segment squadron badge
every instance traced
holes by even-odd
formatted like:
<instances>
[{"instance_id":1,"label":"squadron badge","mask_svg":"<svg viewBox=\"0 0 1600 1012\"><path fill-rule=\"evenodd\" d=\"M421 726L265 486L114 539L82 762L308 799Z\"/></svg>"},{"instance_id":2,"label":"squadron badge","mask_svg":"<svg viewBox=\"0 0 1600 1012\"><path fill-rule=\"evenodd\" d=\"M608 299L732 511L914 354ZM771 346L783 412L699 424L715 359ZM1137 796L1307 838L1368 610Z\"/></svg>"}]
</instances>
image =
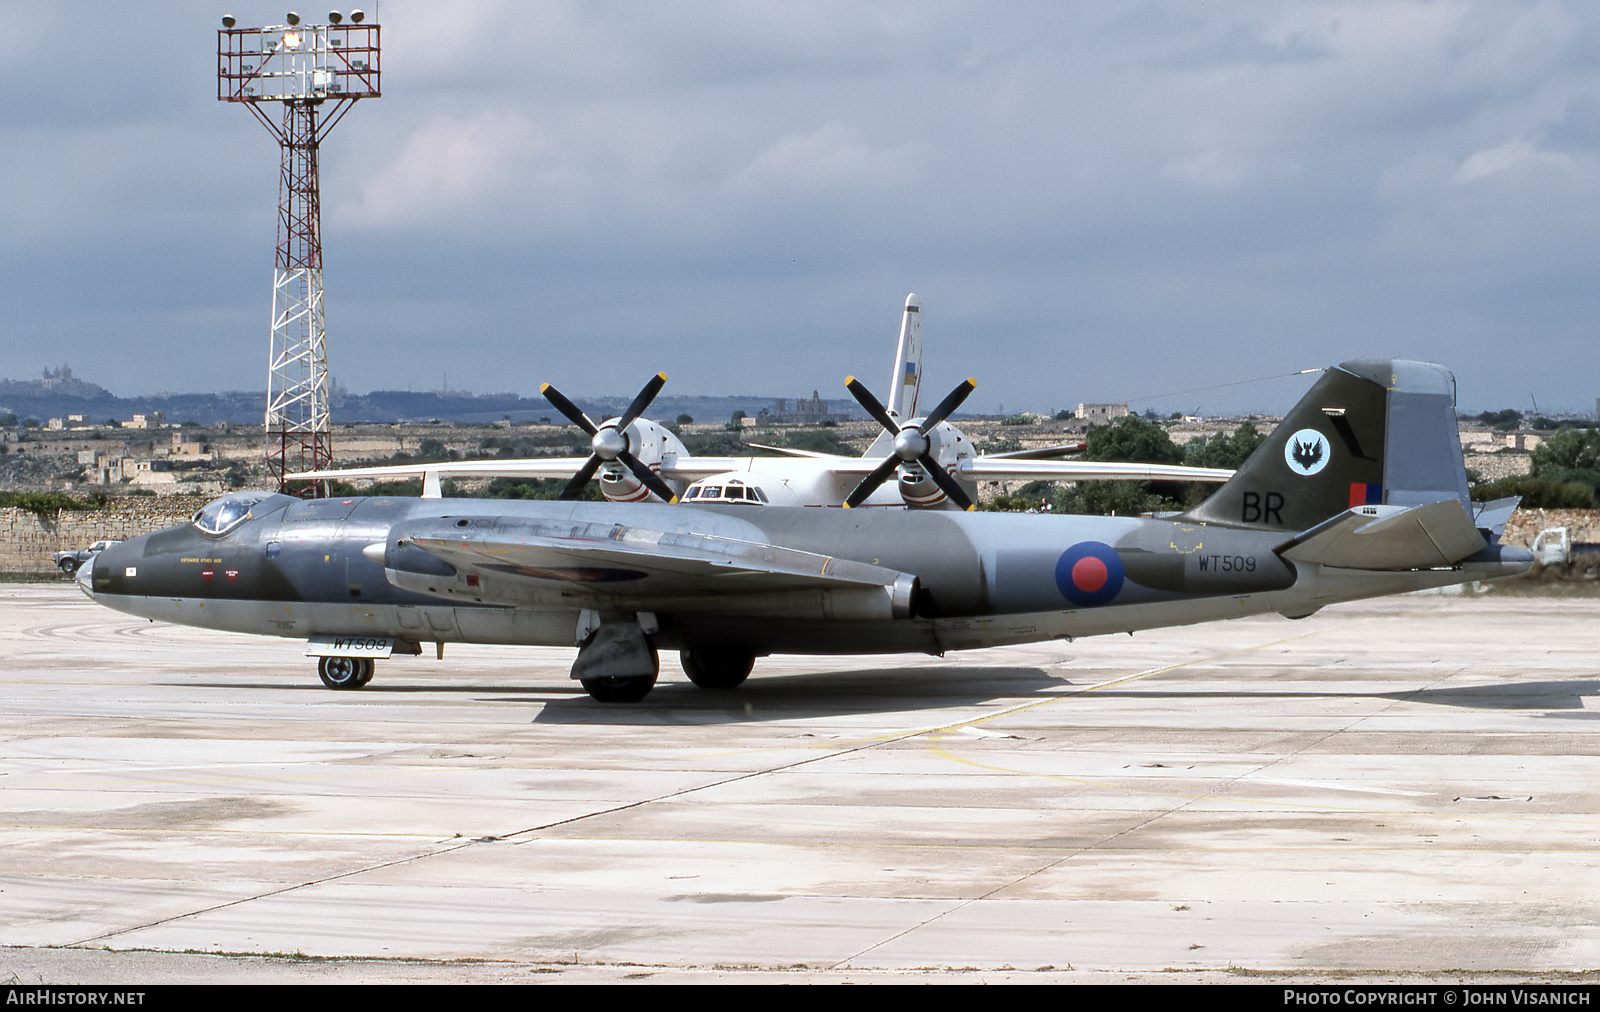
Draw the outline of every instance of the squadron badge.
<instances>
[{"instance_id":1,"label":"squadron badge","mask_svg":"<svg viewBox=\"0 0 1600 1012\"><path fill-rule=\"evenodd\" d=\"M1331 447L1327 439L1315 429L1306 428L1295 432L1286 443L1284 453L1286 463L1294 473L1303 476L1315 475L1326 467L1331 457Z\"/></svg>"}]
</instances>

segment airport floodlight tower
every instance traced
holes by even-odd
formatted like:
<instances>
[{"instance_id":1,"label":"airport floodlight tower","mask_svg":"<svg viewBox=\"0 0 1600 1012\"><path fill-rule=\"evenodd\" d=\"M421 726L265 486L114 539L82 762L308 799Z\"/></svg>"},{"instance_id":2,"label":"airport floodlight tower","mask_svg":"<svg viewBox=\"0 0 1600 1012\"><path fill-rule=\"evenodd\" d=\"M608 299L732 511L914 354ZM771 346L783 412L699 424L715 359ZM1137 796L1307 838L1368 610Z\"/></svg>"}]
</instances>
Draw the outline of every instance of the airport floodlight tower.
<instances>
[{"instance_id":1,"label":"airport floodlight tower","mask_svg":"<svg viewBox=\"0 0 1600 1012\"><path fill-rule=\"evenodd\" d=\"M285 25L239 29L233 16L225 16L218 37L218 100L243 104L277 138L282 153L265 428L267 470L282 492L315 496L314 483L288 488L287 473L326 468L333 461L323 301L318 154L320 143L358 99L380 97L380 25L365 23L365 14L356 9L346 18L336 11L328 14L328 24L303 24L297 13L287 13ZM265 103L280 103L282 111L263 109Z\"/></svg>"}]
</instances>

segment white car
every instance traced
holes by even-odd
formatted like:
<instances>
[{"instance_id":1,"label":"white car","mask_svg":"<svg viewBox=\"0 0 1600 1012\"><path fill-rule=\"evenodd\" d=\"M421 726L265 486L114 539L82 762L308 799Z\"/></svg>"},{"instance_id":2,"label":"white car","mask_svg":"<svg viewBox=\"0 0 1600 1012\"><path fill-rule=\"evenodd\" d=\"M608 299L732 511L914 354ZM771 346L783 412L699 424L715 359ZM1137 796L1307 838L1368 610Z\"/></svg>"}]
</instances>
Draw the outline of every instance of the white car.
<instances>
[{"instance_id":1,"label":"white car","mask_svg":"<svg viewBox=\"0 0 1600 1012\"><path fill-rule=\"evenodd\" d=\"M75 575L78 568L96 554L113 545L118 544L119 540L99 540L87 548L69 552L58 552L53 555L54 562L63 573L70 577Z\"/></svg>"}]
</instances>

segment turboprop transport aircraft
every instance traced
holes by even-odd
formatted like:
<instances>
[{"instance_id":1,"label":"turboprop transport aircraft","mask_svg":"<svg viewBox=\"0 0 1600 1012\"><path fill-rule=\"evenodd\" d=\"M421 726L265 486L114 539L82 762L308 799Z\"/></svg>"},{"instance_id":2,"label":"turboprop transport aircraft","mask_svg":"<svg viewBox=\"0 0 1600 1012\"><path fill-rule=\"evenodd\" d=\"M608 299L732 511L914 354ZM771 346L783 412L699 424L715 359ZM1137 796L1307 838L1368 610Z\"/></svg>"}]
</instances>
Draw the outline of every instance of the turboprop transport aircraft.
<instances>
[{"instance_id":1,"label":"turboprop transport aircraft","mask_svg":"<svg viewBox=\"0 0 1600 1012\"><path fill-rule=\"evenodd\" d=\"M1187 624L1273 612L1300 618L1332 603L1510 575L1530 567L1530 553L1498 542L1515 500L1476 507L1470 502L1455 425L1454 380L1442 367L1407 361L1353 361L1328 370L1233 478L1189 513L1162 519L931 511L705 507L520 500L360 498L303 500L265 492L231 494L206 505L192 522L113 545L81 569L77 580L92 599L130 614L205 627L305 639L329 688L358 688L372 677L375 658L451 641L578 647L572 674L597 701L626 702L643 698L658 680L658 650L677 650L690 680L709 689L730 689L743 681L760 655L958 650Z\"/></svg>"},{"instance_id":2,"label":"turboprop transport aircraft","mask_svg":"<svg viewBox=\"0 0 1600 1012\"><path fill-rule=\"evenodd\" d=\"M921 378L920 304L913 293L906 300L887 408L853 376L846 380L847 389L885 429L861 458L756 445L785 457L705 457L692 455L671 430L642 416L667 381L664 372L653 377L621 415L597 424L549 383L540 388L552 405L592 439L589 456L398 465L306 472L289 477L303 480L424 478L423 498L439 498L441 477L496 477L569 479L561 499L578 499L589 481L597 477L602 494L611 502L684 502L700 504L815 506L883 506L972 510L979 481L1140 480L1223 482L1233 471L1175 465L1040 459L1039 454L1060 455L1080 447L1066 446L1009 454L980 455L962 431L945 420L976 387L972 378L959 385L926 417L916 417ZM898 472L898 482L886 488L887 477Z\"/></svg>"}]
</instances>

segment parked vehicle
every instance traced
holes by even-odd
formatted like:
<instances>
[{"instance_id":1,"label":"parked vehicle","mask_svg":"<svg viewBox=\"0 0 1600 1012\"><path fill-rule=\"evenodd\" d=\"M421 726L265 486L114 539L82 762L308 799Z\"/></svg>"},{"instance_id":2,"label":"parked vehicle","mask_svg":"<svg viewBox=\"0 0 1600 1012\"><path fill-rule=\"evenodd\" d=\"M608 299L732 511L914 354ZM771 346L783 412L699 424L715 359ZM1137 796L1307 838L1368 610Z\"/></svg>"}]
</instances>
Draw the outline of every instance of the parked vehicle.
<instances>
[{"instance_id":1,"label":"parked vehicle","mask_svg":"<svg viewBox=\"0 0 1600 1012\"><path fill-rule=\"evenodd\" d=\"M70 577L75 575L79 567L95 555L107 548L118 543L118 540L101 540L95 542L87 548L73 551L55 553L53 557L54 563L64 574Z\"/></svg>"},{"instance_id":2,"label":"parked vehicle","mask_svg":"<svg viewBox=\"0 0 1600 1012\"><path fill-rule=\"evenodd\" d=\"M1531 549L1538 571L1558 578L1577 579L1600 579L1600 543L1572 541L1570 529L1564 527L1542 529L1536 537Z\"/></svg>"}]
</instances>

